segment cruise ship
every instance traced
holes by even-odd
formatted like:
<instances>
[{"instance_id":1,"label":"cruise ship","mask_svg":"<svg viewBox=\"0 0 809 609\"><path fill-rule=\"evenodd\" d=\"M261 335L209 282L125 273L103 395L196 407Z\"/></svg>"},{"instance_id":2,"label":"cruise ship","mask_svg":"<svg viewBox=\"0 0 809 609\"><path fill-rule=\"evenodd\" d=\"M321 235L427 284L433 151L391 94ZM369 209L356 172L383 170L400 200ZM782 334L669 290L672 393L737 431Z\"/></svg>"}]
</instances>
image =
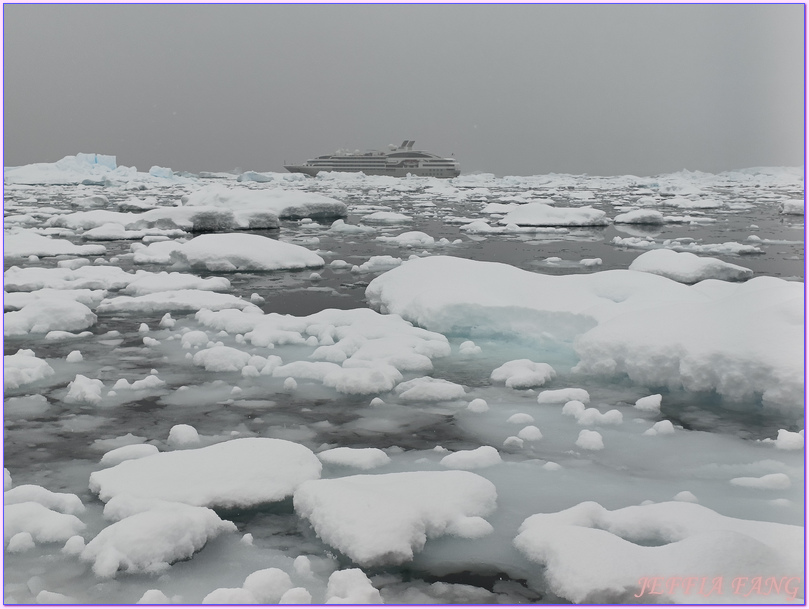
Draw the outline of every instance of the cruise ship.
<instances>
[{"instance_id":1,"label":"cruise ship","mask_svg":"<svg viewBox=\"0 0 809 609\"><path fill-rule=\"evenodd\" d=\"M408 175L448 178L457 177L460 173L460 164L453 158L446 158L420 150L413 150L414 140L406 140L398 147L391 145L388 152L377 151L353 152L339 151L335 154L321 156L311 159L300 165L284 165L285 169L294 173L304 173L315 177L319 171L354 172L361 172L367 175L378 175L404 177Z\"/></svg>"}]
</instances>

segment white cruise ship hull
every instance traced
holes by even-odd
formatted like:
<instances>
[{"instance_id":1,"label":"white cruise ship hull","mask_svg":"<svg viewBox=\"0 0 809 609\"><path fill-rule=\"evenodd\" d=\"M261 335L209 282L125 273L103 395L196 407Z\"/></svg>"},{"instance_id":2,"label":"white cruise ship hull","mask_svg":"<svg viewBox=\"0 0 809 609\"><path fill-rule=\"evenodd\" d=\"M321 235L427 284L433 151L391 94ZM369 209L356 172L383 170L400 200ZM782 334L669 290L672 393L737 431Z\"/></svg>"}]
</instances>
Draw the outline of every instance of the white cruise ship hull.
<instances>
[{"instance_id":1,"label":"white cruise ship hull","mask_svg":"<svg viewBox=\"0 0 809 609\"><path fill-rule=\"evenodd\" d=\"M411 149L415 141L405 140L402 145L386 153L374 151L363 153L358 152L352 153L339 152L333 155L326 155L311 159L302 164L284 165L285 169L294 173L303 173L314 177L320 172L361 172L366 175L372 176L376 175L396 177L404 177L408 175L443 178L452 178L460 175L460 164L453 158L447 158L423 151Z\"/></svg>"}]
</instances>

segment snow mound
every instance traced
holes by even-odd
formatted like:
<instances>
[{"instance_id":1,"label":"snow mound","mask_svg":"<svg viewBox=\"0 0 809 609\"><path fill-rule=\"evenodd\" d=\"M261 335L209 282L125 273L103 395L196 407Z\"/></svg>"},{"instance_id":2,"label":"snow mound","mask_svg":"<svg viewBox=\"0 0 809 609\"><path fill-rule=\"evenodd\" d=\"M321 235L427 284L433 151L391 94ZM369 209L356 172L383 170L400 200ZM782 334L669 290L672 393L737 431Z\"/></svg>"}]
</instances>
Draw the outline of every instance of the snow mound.
<instances>
[{"instance_id":1,"label":"snow mound","mask_svg":"<svg viewBox=\"0 0 809 609\"><path fill-rule=\"evenodd\" d=\"M101 465L110 467L118 464L124 461L132 459L137 459L157 454L159 451L156 446L148 444L132 444L134 445L123 446L116 448L105 453L100 460Z\"/></svg>"},{"instance_id":2,"label":"snow mound","mask_svg":"<svg viewBox=\"0 0 809 609\"><path fill-rule=\"evenodd\" d=\"M507 362L501 366L492 371L490 378L494 381L499 382L504 382L507 387L514 389L526 389L543 385L556 376L556 372L549 364L543 363L539 363L526 359L520 359Z\"/></svg>"},{"instance_id":3,"label":"snow mound","mask_svg":"<svg viewBox=\"0 0 809 609\"><path fill-rule=\"evenodd\" d=\"M629 266L629 270L651 273L663 276L682 283L691 284L708 279L713 279L729 281L741 281L753 277L753 271L748 268L724 262L716 258L708 257L701 257L689 252L677 252L667 249L658 249L646 252L637 257Z\"/></svg>"},{"instance_id":4,"label":"snow mound","mask_svg":"<svg viewBox=\"0 0 809 609\"><path fill-rule=\"evenodd\" d=\"M374 588L368 577L360 569L352 568L333 572L330 576L327 585L326 598L326 604L383 604L384 602L378 590Z\"/></svg>"},{"instance_id":5,"label":"snow mound","mask_svg":"<svg viewBox=\"0 0 809 609\"><path fill-rule=\"evenodd\" d=\"M643 579L661 578L661 583L675 577L680 580L680 585L655 598L656 602L717 602L721 597L696 596L696 589L686 593L685 582L690 573L712 582L715 577L724 578L725 603L732 597L731 582L742 573L752 573L763 578L803 572L803 527L726 517L698 504L671 502L627 507L610 511L593 502L586 502L557 513L535 514L524 521L513 544L530 560L544 566L546 580L554 593L574 603L605 603L637 601L636 595L644 599ZM769 596L759 602L775 602L775 597Z\"/></svg>"},{"instance_id":6,"label":"snow mound","mask_svg":"<svg viewBox=\"0 0 809 609\"><path fill-rule=\"evenodd\" d=\"M199 506L242 507L281 500L290 495L304 481L320 477L321 463L311 451L302 445L280 439L258 438L241 438L201 448L162 453L134 460L127 460L113 467L92 473L90 477L90 488L105 502L120 494L174 501Z\"/></svg>"},{"instance_id":7,"label":"snow mound","mask_svg":"<svg viewBox=\"0 0 809 609\"><path fill-rule=\"evenodd\" d=\"M86 545L80 556L84 560L93 563L93 571L97 576L107 578L114 577L119 570L131 573L159 573L167 569L171 563L189 558L211 539L225 532L236 532L236 526L232 523L221 519L213 510L203 507L178 504L165 504L143 512L136 513L108 526Z\"/></svg>"},{"instance_id":8,"label":"snow mound","mask_svg":"<svg viewBox=\"0 0 809 609\"><path fill-rule=\"evenodd\" d=\"M557 208L543 203L535 202L522 205L506 214L498 223L505 225L514 224L518 226L604 226L609 223L605 212L589 207L567 208Z\"/></svg>"},{"instance_id":9,"label":"snow mound","mask_svg":"<svg viewBox=\"0 0 809 609\"><path fill-rule=\"evenodd\" d=\"M4 249L4 258L33 256L46 257L64 255L87 256L99 256L106 253L106 247L94 244L76 245L65 239L50 238L31 231L18 230L14 232L5 232L3 245Z\"/></svg>"},{"instance_id":10,"label":"snow mound","mask_svg":"<svg viewBox=\"0 0 809 609\"><path fill-rule=\"evenodd\" d=\"M374 448L359 448L339 447L320 452L316 455L322 462L331 465L353 467L365 470L377 468L390 463L391 459L385 452L380 449Z\"/></svg>"},{"instance_id":11,"label":"snow mound","mask_svg":"<svg viewBox=\"0 0 809 609\"><path fill-rule=\"evenodd\" d=\"M359 475L327 480L308 481L300 486L294 496L295 512L309 520L318 536L326 543L342 552L362 566L403 563L412 559L414 554L423 548L428 538L446 534L462 534L466 525L477 536L487 527L477 527L483 517L495 511L497 494L494 485L484 478L470 472L458 471L412 472L374 475Z\"/></svg>"}]
</instances>

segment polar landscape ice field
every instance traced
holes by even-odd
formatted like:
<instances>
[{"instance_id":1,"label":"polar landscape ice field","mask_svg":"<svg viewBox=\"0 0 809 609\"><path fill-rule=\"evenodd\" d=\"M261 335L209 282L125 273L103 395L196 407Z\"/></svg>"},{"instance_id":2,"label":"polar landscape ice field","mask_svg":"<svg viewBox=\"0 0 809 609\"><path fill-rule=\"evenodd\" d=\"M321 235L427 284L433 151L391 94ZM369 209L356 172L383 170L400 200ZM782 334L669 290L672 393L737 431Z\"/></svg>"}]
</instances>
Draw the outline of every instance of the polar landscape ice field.
<instances>
[{"instance_id":1,"label":"polar landscape ice field","mask_svg":"<svg viewBox=\"0 0 809 609\"><path fill-rule=\"evenodd\" d=\"M360 174L182 174L155 166L147 173L117 165L114 156L79 155L59 161L4 169L4 602L21 604L622 603L804 603L804 182L801 168L756 168L714 175L687 171L653 177L548 175L509 178L477 173L452 179L367 177Z\"/></svg>"}]
</instances>

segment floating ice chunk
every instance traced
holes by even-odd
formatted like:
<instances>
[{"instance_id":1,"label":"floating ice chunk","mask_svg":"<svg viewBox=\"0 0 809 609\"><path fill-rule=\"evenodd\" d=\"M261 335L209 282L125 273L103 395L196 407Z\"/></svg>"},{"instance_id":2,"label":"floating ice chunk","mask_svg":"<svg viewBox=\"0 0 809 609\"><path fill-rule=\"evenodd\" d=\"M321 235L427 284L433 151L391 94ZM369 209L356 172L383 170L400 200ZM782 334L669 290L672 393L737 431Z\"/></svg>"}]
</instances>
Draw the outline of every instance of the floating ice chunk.
<instances>
[{"instance_id":1,"label":"floating ice chunk","mask_svg":"<svg viewBox=\"0 0 809 609\"><path fill-rule=\"evenodd\" d=\"M157 454L159 451L156 446L148 444L132 444L134 445L123 446L109 451L101 457L100 464L104 466L113 466L130 459L137 459Z\"/></svg>"},{"instance_id":2,"label":"floating ice chunk","mask_svg":"<svg viewBox=\"0 0 809 609\"><path fill-rule=\"evenodd\" d=\"M362 222L367 223L390 224L398 224L412 221L412 218L406 215L394 212L386 211L378 211L364 216L363 215Z\"/></svg>"},{"instance_id":3,"label":"floating ice chunk","mask_svg":"<svg viewBox=\"0 0 809 609\"><path fill-rule=\"evenodd\" d=\"M76 301L54 297L47 298L43 297L31 301L23 306L20 310L3 313L4 336L13 337L24 336L30 333L39 334L44 334L53 330L70 331L79 331L91 327L96 323L97 317L86 305Z\"/></svg>"},{"instance_id":4,"label":"floating ice chunk","mask_svg":"<svg viewBox=\"0 0 809 609\"><path fill-rule=\"evenodd\" d=\"M24 552L34 548L35 544L33 538L30 533L24 531L16 534L9 540L6 549L7 552L16 553Z\"/></svg>"},{"instance_id":5,"label":"floating ice chunk","mask_svg":"<svg viewBox=\"0 0 809 609\"><path fill-rule=\"evenodd\" d=\"M193 426L185 424L179 424L173 426L170 430L168 438L168 444L175 448L180 448L197 445L201 442L197 431Z\"/></svg>"},{"instance_id":6,"label":"floating ice chunk","mask_svg":"<svg viewBox=\"0 0 809 609\"><path fill-rule=\"evenodd\" d=\"M538 396L537 401L540 404L549 404L564 403L575 400L581 402L583 405L589 403L590 399L589 393L586 390L578 388L565 388L563 389L542 391Z\"/></svg>"},{"instance_id":7,"label":"floating ice chunk","mask_svg":"<svg viewBox=\"0 0 809 609\"><path fill-rule=\"evenodd\" d=\"M137 276L121 293L128 295L139 296L160 292L190 289L196 290L224 292L230 290L231 285L228 279L220 277L203 278L188 274L176 272L168 273L164 271L159 273L150 273Z\"/></svg>"},{"instance_id":8,"label":"floating ice chunk","mask_svg":"<svg viewBox=\"0 0 809 609\"><path fill-rule=\"evenodd\" d=\"M132 297L128 296L120 296L104 299L96 309L100 313L134 312L152 314L175 311L180 312L198 311L202 309L207 309L213 311L224 309L232 309L253 310L258 309L252 303L234 295L217 293L204 290L182 289L180 290L170 290Z\"/></svg>"},{"instance_id":9,"label":"floating ice chunk","mask_svg":"<svg viewBox=\"0 0 809 609\"><path fill-rule=\"evenodd\" d=\"M8 469L4 467L4 492L7 491L12 488L13 484L12 483L12 478Z\"/></svg>"},{"instance_id":10,"label":"floating ice chunk","mask_svg":"<svg viewBox=\"0 0 809 609\"><path fill-rule=\"evenodd\" d=\"M706 257L701 257L689 252L677 252L667 249L657 249L641 254L629 265L629 270L651 273L667 277L681 283L692 284L708 279L714 279L730 281L741 281L753 277L753 271L748 268L724 262L716 258Z\"/></svg>"},{"instance_id":11,"label":"floating ice chunk","mask_svg":"<svg viewBox=\"0 0 809 609\"><path fill-rule=\"evenodd\" d=\"M4 368L3 372L4 390L17 389L22 386L40 381L54 374L53 368L44 360L36 357L33 350L25 349L19 349L16 354L4 356Z\"/></svg>"},{"instance_id":12,"label":"floating ice chunk","mask_svg":"<svg viewBox=\"0 0 809 609\"><path fill-rule=\"evenodd\" d=\"M360 569L354 568L334 572L329 577L326 594L326 604L383 604L383 600L379 592L364 573Z\"/></svg>"},{"instance_id":13,"label":"floating ice chunk","mask_svg":"<svg viewBox=\"0 0 809 609\"><path fill-rule=\"evenodd\" d=\"M656 210L644 209L638 209L617 215L613 220L616 223L638 224L655 225L661 225L665 223L665 220L662 213Z\"/></svg>"},{"instance_id":14,"label":"floating ice chunk","mask_svg":"<svg viewBox=\"0 0 809 609\"><path fill-rule=\"evenodd\" d=\"M538 427L533 425L529 425L520 430L517 435L520 438L526 441L537 441L542 439L542 434Z\"/></svg>"},{"instance_id":15,"label":"floating ice chunk","mask_svg":"<svg viewBox=\"0 0 809 609\"><path fill-rule=\"evenodd\" d=\"M281 188L263 188L259 189L237 188L213 185L195 191L188 196L186 206L218 207L236 210L251 209L263 210L271 213L282 219L291 219L295 220L304 218L321 219L343 217L347 216L347 206L336 199L317 193Z\"/></svg>"},{"instance_id":16,"label":"floating ice chunk","mask_svg":"<svg viewBox=\"0 0 809 609\"><path fill-rule=\"evenodd\" d=\"M557 513L533 515L524 521L513 544L530 560L545 567L547 583L552 592L574 603L608 603L638 601L633 596L642 594L642 578L671 577L675 574L697 573L711 582L714 577L722 577L726 583L723 589L724 596L710 596L715 601L732 602L732 590L727 584L740 573L755 572L762 575L801 572L803 561L803 527L725 517L700 505L669 502L623 508L610 511L593 502L587 502ZM654 592L665 592L661 596L648 597L667 602L693 602L694 590L674 587L669 592L662 587ZM640 600L645 600L650 592L648 586Z\"/></svg>"},{"instance_id":17,"label":"floating ice chunk","mask_svg":"<svg viewBox=\"0 0 809 609\"><path fill-rule=\"evenodd\" d=\"M482 446L472 450L461 450L443 457L440 462L444 466L451 469L462 470L472 470L491 466L503 462L498 452L494 447L488 446Z\"/></svg>"},{"instance_id":18,"label":"floating ice chunk","mask_svg":"<svg viewBox=\"0 0 809 609\"><path fill-rule=\"evenodd\" d=\"M561 411L563 415L570 416L577 418L583 414L586 409L585 405L581 402L577 400L569 400L563 407Z\"/></svg>"},{"instance_id":19,"label":"floating ice chunk","mask_svg":"<svg viewBox=\"0 0 809 609\"><path fill-rule=\"evenodd\" d=\"M83 356L79 350L72 350L66 357L66 363L78 363L83 361Z\"/></svg>"},{"instance_id":20,"label":"floating ice chunk","mask_svg":"<svg viewBox=\"0 0 809 609\"><path fill-rule=\"evenodd\" d=\"M798 215L804 215L805 211L805 201L802 199L789 199L781 203L781 214Z\"/></svg>"},{"instance_id":21,"label":"floating ice chunk","mask_svg":"<svg viewBox=\"0 0 809 609\"><path fill-rule=\"evenodd\" d=\"M285 440L265 438L241 438L202 448L168 452L121 463L113 467L92 473L90 477L90 487L104 502L121 493L205 506L242 507L281 500L290 495L303 481L320 477L321 463L307 447ZM267 463L274 464L272 468L267 467Z\"/></svg>"},{"instance_id":22,"label":"floating ice chunk","mask_svg":"<svg viewBox=\"0 0 809 609\"><path fill-rule=\"evenodd\" d=\"M376 240L385 243L397 245L403 247L421 247L435 245L435 239L426 233L419 231L409 231L394 237L382 236L376 238Z\"/></svg>"},{"instance_id":23,"label":"floating ice chunk","mask_svg":"<svg viewBox=\"0 0 809 609\"><path fill-rule=\"evenodd\" d=\"M259 604L277 604L286 592L292 588L292 582L288 574L283 570L276 568L268 568L256 571L247 576L242 587L252 593Z\"/></svg>"},{"instance_id":24,"label":"floating ice chunk","mask_svg":"<svg viewBox=\"0 0 809 609\"><path fill-rule=\"evenodd\" d=\"M803 431L796 433L783 429L779 429L775 444L775 448L783 450L802 450L804 447L804 438Z\"/></svg>"},{"instance_id":25,"label":"floating ice chunk","mask_svg":"<svg viewBox=\"0 0 809 609\"><path fill-rule=\"evenodd\" d=\"M492 371L490 379L497 382L505 382L506 387L514 389L525 389L542 385L556 376L556 372L549 364L543 363L539 363L526 359L520 359L507 362L501 366Z\"/></svg>"},{"instance_id":26,"label":"floating ice chunk","mask_svg":"<svg viewBox=\"0 0 809 609\"><path fill-rule=\"evenodd\" d=\"M195 365L204 367L206 371L217 372L237 372L247 365L251 357L249 353L230 347L218 346L207 349L201 350L194 354L193 359ZM196 341L192 344L200 344L201 338L199 335L192 337ZM187 335L184 335L183 340L185 345Z\"/></svg>"},{"instance_id":27,"label":"floating ice chunk","mask_svg":"<svg viewBox=\"0 0 809 609\"><path fill-rule=\"evenodd\" d=\"M468 356L480 354L483 350L471 340L469 341L465 341L459 345L459 354L463 356Z\"/></svg>"},{"instance_id":28,"label":"floating ice chunk","mask_svg":"<svg viewBox=\"0 0 809 609\"><path fill-rule=\"evenodd\" d=\"M471 472L457 471L434 472L430 471L356 476L306 482L299 487L294 496L295 511L302 517L308 519L321 539L342 552L361 565L399 564L412 559L414 552L421 550L429 537L445 534L453 523L469 516L486 516L495 510L497 492L491 482Z\"/></svg>"},{"instance_id":29,"label":"floating ice chunk","mask_svg":"<svg viewBox=\"0 0 809 609\"><path fill-rule=\"evenodd\" d=\"M162 605L171 604L171 600L161 591L157 589L151 589L146 591L136 603L137 604L151 604Z\"/></svg>"},{"instance_id":30,"label":"floating ice chunk","mask_svg":"<svg viewBox=\"0 0 809 609\"><path fill-rule=\"evenodd\" d=\"M783 490L788 488L792 485L790 479L786 474L780 473L773 473L758 477L739 477L731 479L730 483L734 485L750 488L770 490Z\"/></svg>"},{"instance_id":31,"label":"floating ice chunk","mask_svg":"<svg viewBox=\"0 0 809 609\"><path fill-rule=\"evenodd\" d=\"M287 391L293 391L297 388L298 384L295 378L287 377L283 383L283 389Z\"/></svg>"},{"instance_id":32,"label":"floating ice chunk","mask_svg":"<svg viewBox=\"0 0 809 609\"><path fill-rule=\"evenodd\" d=\"M697 497L693 493L689 491L680 491L672 498L676 501L691 503L698 503L699 501Z\"/></svg>"},{"instance_id":33,"label":"floating ice chunk","mask_svg":"<svg viewBox=\"0 0 809 609\"><path fill-rule=\"evenodd\" d=\"M588 258L579 260L579 264L585 267L592 267L599 266L603 264L603 260L600 258Z\"/></svg>"},{"instance_id":34,"label":"floating ice chunk","mask_svg":"<svg viewBox=\"0 0 809 609\"><path fill-rule=\"evenodd\" d=\"M29 501L4 506L4 539L6 543L15 535L21 532L29 532L36 543L62 542L79 533L85 528L85 524L74 515L61 513L50 509L37 502Z\"/></svg>"},{"instance_id":35,"label":"floating ice chunk","mask_svg":"<svg viewBox=\"0 0 809 609\"><path fill-rule=\"evenodd\" d=\"M515 224L519 226L603 226L609 224L605 212L590 207L564 208L553 207L543 203L536 202L522 205L506 214L507 215L498 222L503 225Z\"/></svg>"},{"instance_id":36,"label":"floating ice chunk","mask_svg":"<svg viewBox=\"0 0 809 609\"><path fill-rule=\"evenodd\" d=\"M604 448L603 438L599 432L590 430L581 430L576 441L576 446L586 450L596 451L605 449Z\"/></svg>"},{"instance_id":37,"label":"floating ice chunk","mask_svg":"<svg viewBox=\"0 0 809 609\"><path fill-rule=\"evenodd\" d=\"M312 596L304 587L294 587L285 592L279 600L278 604L312 605Z\"/></svg>"},{"instance_id":38,"label":"floating ice chunk","mask_svg":"<svg viewBox=\"0 0 809 609\"><path fill-rule=\"evenodd\" d=\"M91 379L81 374L77 374L74 380L68 384L68 393L64 398L64 402L69 403L86 403L95 405L100 403L102 399L102 393L104 386L102 381L98 379Z\"/></svg>"},{"instance_id":39,"label":"floating ice chunk","mask_svg":"<svg viewBox=\"0 0 809 609\"><path fill-rule=\"evenodd\" d=\"M447 401L461 399L465 396L465 391L462 386L443 379L438 379L430 377L420 377L406 382L401 383L394 389L400 398L407 401Z\"/></svg>"},{"instance_id":40,"label":"floating ice chunk","mask_svg":"<svg viewBox=\"0 0 809 609\"><path fill-rule=\"evenodd\" d=\"M530 415L525 413L515 413L508 418L506 422L510 423L522 425L531 424L534 422L534 418Z\"/></svg>"},{"instance_id":41,"label":"floating ice chunk","mask_svg":"<svg viewBox=\"0 0 809 609\"><path fill-rule=\"evenodd\" d=\"M503 444L505 448L512 448L519 449L523 448L524 444L524 440L516 436L510 436L505 439Z\"/></svg>"},{"instance_id":42,"label":"floating ice chunk","mask_svg":"<svg viewBox=\"0 0 809 609\"><path fill-rule=\"evenodd\" d=\"M550 461L546 462L541 468L547 471L557 471L563 468L557 463Z\"/></svg>"},{"instance_id":43,"label":"floating ice chunk","mask_svg":"<svg viewBox=\"0 0 809 609\"><path fill-rule=\"evenodd\" d=\"M374 448L359 448L339 447L320 452L316 455L322 462L331 465L354 467L365 470L376 468L390 463L390 458L385 452L380 449Z\"/></svg>"},{"instance_id":44,"label":"floating ice chunk","mask_svg":"<svg viewBox=\"0 0 809 609\"><path fill-rule=\"evenodd\" d=\"M88 543L80 555L83 560L93 563L93 571L97 576L105 578L114 577L119 569L131 573L157 573L166 570L171 563L189 558L211 539L225 532L236 532L236 527L233 523L223 520L211 509L177 503L172 505L165 505L129 516L107 527Z\"/></svg>"},{"instance_id":45,"label":"floating ice chunk","mask_svg":"<svg viewBox=\"0 0 809 609\"><path fill-rule=\"evenodd\" d=\"M338 219L333 222L329 230L331 232L342 234L359 234L373 232L377 230L372 227L364 227L366 226L347 224L343 219Z\"/></svg>"},{"instance_id":46,"label":"floating ice chunk","mask_svg":"<svg viewBox=\"0 0 809 609\"><path fill-rule=\"evenodd\" d=\"M65 255L86 256L98 256L106 253L106 248L102 245L76 245L65 239L50 238L31 231L16 230L16 232L4 232L4 256L8 258L25 258L33 255L41 257Z\"/></svg>"},{"instance_id":47,"label":"floating ice chunk","mask_svg":"<svg viewBox=\"0 0 809 609\"><path fill-rule=\"evenodd\" d=\"M467 409L473 412L480 413L489 411L489 406L485 400L481 398L475 398L467 404Z\"/></svg>"},{"instance_id":48,"label":"floating ice chunk","mask_svg":"<svg viewBox=\"0 0 809 609\"><path fill-rule=\"evenodd\" d=\"M216 272L255 271L264 271L286 269L300 269L325 266L322 257L303 247L254 234L207 234L199 236L181 245L171 253L172 260L193 268L201 268Z\"/></svg>"},{"instance_id":49,"label":"floating ice chunk","mask_svg":"<svg viewBox=\"0 0 809 609\"><path fill-rule=\"evenodd\" d=\"M358 272L362 273L384 271L394 268L402 264L403 260L400 258L387 255L381 255L379 256L373 256L361 265L353 267L351 272Z\"/></svg>"},{"instance_id":50,"label":"floating ice chunk","mask_svg":"<svg viewBox=\"0 0 809 609\"><path fill-rule=\"evenodd\" d=\"M674 433L674 427L671 421L665 420L657 422L649 429L645 431L643 435L651 436L662 435L669 435Z\"/></svg>"},{"instance_id":51,"label":"floating ice chunk","mask_svg":"<svg viewBox=\"0 0 809 609\"><path fill-rule=\"evenodd\" d=\"M641 398L636 401L634 406L639 410L650 412L659 412L660 410L662 399L662 394L655 394Z\"/></svg>"},{"instance_id":52,"label":"floating ice chunk","mask_svg":"<svg viewBox=\"0 0 809 609\"><path fill-rule=\"evenodd\" d=\"M577 412L574 415L578 424L587 426L594 425L620 425L623 421L623 414L615 408L602 414L597 408L586 408L585 410Z\"/></svg>"},{"instance_id":53,"label":"floating ice chunk","mask_svg":"<svg viewBox=\"0 0 809 609\"><path fill-rule=\"evenodd\" d=\"M251 592L243 588L218 588L213 591L204 597L202 604L227 605L259 604L259 602Z\"/></svg>"},{"instance_id":54,"label":"floating ice chunk","mask_svg":"<svg viewBox=\"0 0 809 609\"><path fill-rule=\"evenodd\" d=\"M124 288L137 277L133 274L125 272L121 268L113 266L108 267L86 266L77 269L63 268L46 268L40 267L22 268L14 266L8 269L4 274L4 288L9 291L32 291L44 289L76 290L80 289L97 290L112 290Z\"/></svg>"},{"instance_id":55,"label":"floating ice chunk","mask_svg":"<svg viewBox=\"0 0 809 609\"><path fill-rule=\"evenodd\" d=\"M35 502L49 509L57 511L65 514L78 514L84 512L85 508L79 497L74 494L68 493L55 493L37 485L20 485L4 492L4 497L3 501L5 506L27 502Z\"/></svg>"}]
</instances>

